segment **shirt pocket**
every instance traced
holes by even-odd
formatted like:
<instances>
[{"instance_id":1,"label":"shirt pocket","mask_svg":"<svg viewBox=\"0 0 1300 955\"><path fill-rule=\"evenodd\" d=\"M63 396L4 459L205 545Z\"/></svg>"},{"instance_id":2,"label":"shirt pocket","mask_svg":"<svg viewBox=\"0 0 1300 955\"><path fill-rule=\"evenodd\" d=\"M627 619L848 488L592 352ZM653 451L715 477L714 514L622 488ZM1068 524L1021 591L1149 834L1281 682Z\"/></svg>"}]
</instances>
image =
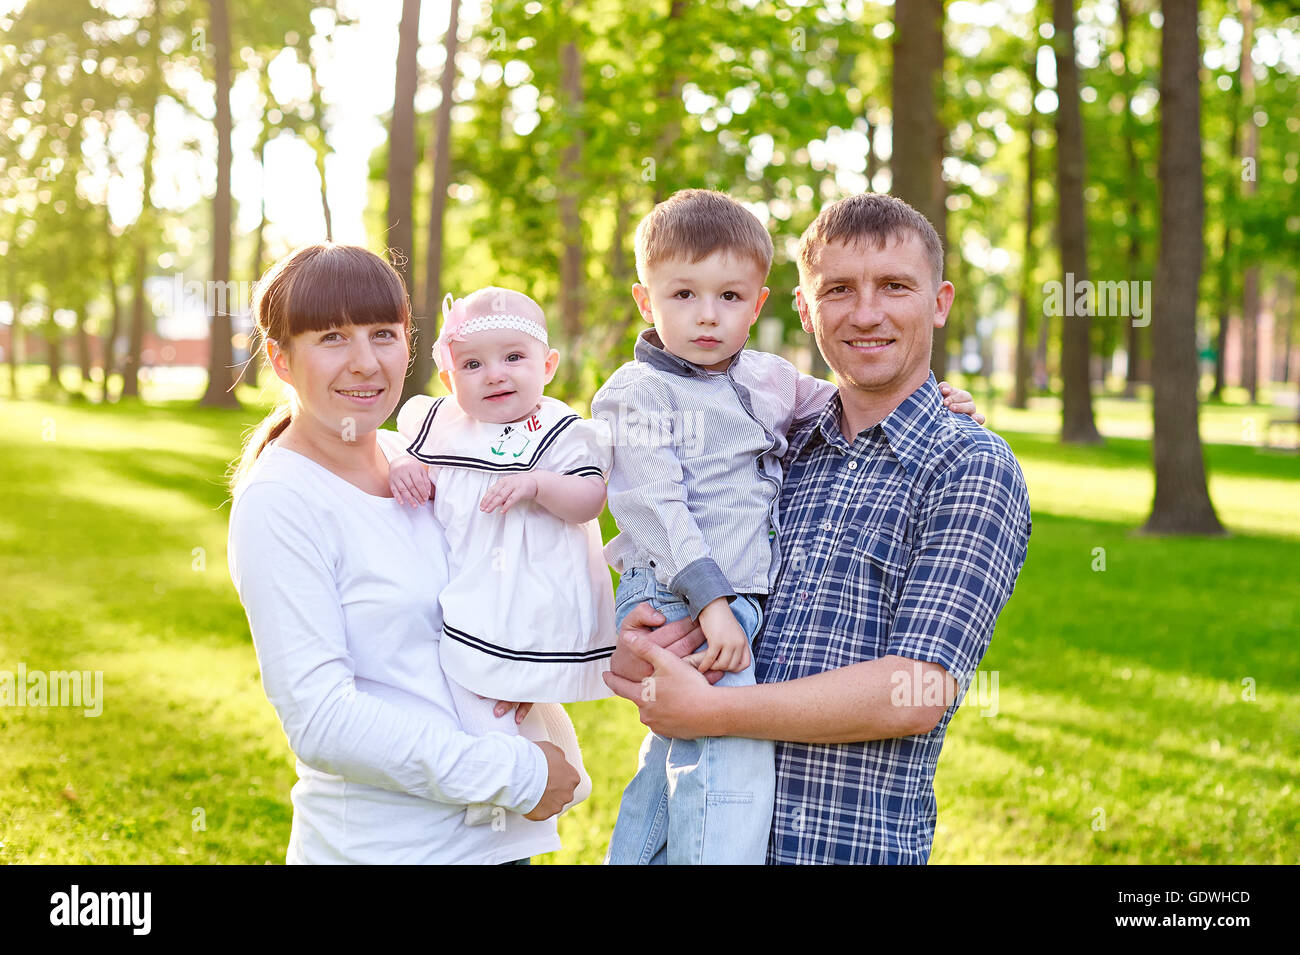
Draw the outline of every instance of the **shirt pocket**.
<instances>
[{"instance_id":1,"label":"shirt pocket","mask_svg":"<svg viewBox=\"0 0 1300 955\"><path fill-rule=\"evenodd\" d=\"M892 620L905 582L910 550L906 542L894 528L878 527L863 530L855 549L863 584L867 589L865 598L879 608L886 631Z\"/></svg>"}]
</instances>

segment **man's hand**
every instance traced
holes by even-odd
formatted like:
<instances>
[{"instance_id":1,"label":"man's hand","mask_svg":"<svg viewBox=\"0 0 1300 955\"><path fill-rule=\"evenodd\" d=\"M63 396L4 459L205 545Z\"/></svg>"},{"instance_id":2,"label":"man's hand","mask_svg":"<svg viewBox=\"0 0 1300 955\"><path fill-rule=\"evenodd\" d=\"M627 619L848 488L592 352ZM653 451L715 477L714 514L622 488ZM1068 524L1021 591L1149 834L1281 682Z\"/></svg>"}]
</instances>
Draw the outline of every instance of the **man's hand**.
<instances>
[{"instance_id":1,"label":"man's hand","mask_svg":"<svg viewBox=\"0 0 1300 955\"><path fill-rule=\"evenodd\" d=\"M428 475L426 466L409 455L404 455L393 460L390 465L389 482L394 496L400 504L407 505L416 508L422 505L430 499L432 490L432 483Z\"/></svg>"},{"instance_id":2,"label":"man's hand","mask_svg":"<svg viewBox=\"0 0 1300 955\"><path fill-rule=\"evenodd\" d=\"M968 392L961 390L955 390L947 381L941 381L938 386L944 398L944 404L951 412L969 415L978 424L983 425L986 420L984 415L977 413L973 396Z\"/></svg>"},{"instance_id":3,"label":"man's hand","mask_svg":"<svg viewBox=\"0 0 1300 955\"><path fill-rule=\"evenodd\" d=\"M745 669L750 663L749 642L744 630L734 616L727 598L719 597L709 603L701 612L698 619L708 643L706 650L685 658L685 662L692 664L702 672L714 670L735 672Z\"/></svg>"},{"instance_id":4,"label":"man's hand","mask_svg":"<svg viewBox=\"0 0 1300 955\"><path fill-rule=\"evenodd\" d=\"M480 504L480 510L486 513L490 513L499 507L502 513L506 512L514 505L521 501L535 499L538 493L538 482L536 477L525 473L505 476L494 483L484 495Z\"/></svg>"},{"instance_id":5,"label":"man's hand","mask_svg":"<svg viewBox=\"0 0 1300 955\"><path fill-rule=\"evenodd\" d=\"M703 674L671 652L657 645L645 636L631 636L620 642L649 668L649 674L637 682L609 673L603 675L606 683L617 694L636 703L640 711L641 722L660 735L681 739L691 739L701 736L727 735L720 731L713 705L723 693L712 688Z\"/></svg>"},{"instance_id":6,"label":"man's hand","mask_svg":"<svg viewBox=\"0 0 1300 955\"><path fill-rule=\"evenodd\" d=\"M534 742L545 753L548 769L548 777L546 789L538 803L532 810L525 814L525 818L536 821L542 821L555 815L572 800L580 778L575 768L565 761L562 750L552 743L546 741Z\"/></svg>"},{"instance_id":7,"label":"man's hand","mask_svg":"<svg viewBox=\"0 0 1300 955\"><path fill-rule=\"evenodd\" d=\"M652 668L641 658L627 649L627 641L635 637L642 637L657 646L665 648L678 657L685 657L694 652L706 640L702 630L690 617L665 624L666 618L647 602L643 602L632 609L624 619L615 651L611 658L611 675L637 684L652 672ZM706 675L711 684L722 678L722 671L711 671ZM606 675L606 683L614 690L614 685Z\"/></svg>"}]
</instances>

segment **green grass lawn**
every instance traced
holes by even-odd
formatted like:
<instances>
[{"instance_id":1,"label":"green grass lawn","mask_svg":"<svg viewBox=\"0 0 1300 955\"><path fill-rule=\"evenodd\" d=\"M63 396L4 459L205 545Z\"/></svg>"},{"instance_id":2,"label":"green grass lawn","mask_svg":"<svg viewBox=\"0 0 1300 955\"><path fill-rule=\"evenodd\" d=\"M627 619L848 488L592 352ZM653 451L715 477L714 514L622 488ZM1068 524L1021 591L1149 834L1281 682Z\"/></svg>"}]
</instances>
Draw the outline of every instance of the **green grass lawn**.
<instances>
[{"instance_id":1,"label":"green grass lawn","mask_svg":"<svg viewBox=\"0 0 1300 955\"><path fill-rule=\"evenodd\" d=\"M1054 441L1055 406L990 415L1023 462L1035 515L1029 558L982 668L997 677L997 702L970 700L954 719L936 777L940 819L932 862L1295 862L1300 704L1295 567L1300 564L1300 458L1242 441L1207 446L1215 503L1234 536L1224 539L1159 539L1134 534L1151 502L1150 449L1131 401L1110 412L1102 402L1099 425L1114 438L1101 448L1063 449ZM228 504L223 475L255 413L199 410L188 404L94 406L3 398L0 534L0 670L102 670L103 714L92 718L73 708L0 708L0 862L282 862L288 836L293 769L288 747L261 687L244 616L227 575L225 545ZM599 862L642 732L630 703L604 701L571 706L596 787L593 797L560 822L566 849L538 862ZM1232 423L1263 409L1209 408L1215 434L1232 442Z\"/></svg>"}]
</instances>

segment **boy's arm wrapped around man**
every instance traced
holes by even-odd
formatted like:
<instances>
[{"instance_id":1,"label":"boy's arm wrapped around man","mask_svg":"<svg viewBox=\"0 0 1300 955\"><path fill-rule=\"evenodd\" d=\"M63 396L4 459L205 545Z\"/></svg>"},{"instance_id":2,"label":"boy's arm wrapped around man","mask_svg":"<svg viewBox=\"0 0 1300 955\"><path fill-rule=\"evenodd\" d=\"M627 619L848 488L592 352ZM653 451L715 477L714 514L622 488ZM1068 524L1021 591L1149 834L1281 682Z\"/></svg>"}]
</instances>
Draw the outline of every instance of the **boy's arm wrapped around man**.
<instances>
[{"instance_id":1,"label":"boy's arm wrapped around man","mask_svg":"<svg viewBox=\"0 0 1300 955\"><path fill-rule=\"evenodd\" d=\"M626 367L612 377L592 400L592 417L609 425L615 460L608 487L608 504L622 534L628 535L657 577L684 600L693 618L716 598L736 596L730 582L716 562L689 508L682 467L678 456L685 436L679 434L680 419L652 378L629 373Z\"/></svg>"}]
</instances>

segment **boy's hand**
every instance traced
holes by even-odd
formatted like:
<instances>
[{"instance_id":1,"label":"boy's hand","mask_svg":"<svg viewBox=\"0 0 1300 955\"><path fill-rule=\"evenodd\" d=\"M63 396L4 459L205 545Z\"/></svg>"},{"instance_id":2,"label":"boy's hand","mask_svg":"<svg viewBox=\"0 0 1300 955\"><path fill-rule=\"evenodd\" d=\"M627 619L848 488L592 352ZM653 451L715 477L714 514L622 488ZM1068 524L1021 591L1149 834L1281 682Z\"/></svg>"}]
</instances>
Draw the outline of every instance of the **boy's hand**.
<instances>
[{"instance_id":1,"label":"boy's hand","mask_svg":"<svg viewBox=\"0 0 1300 955\"><path fill-rule=\"evenodd\" d=\"M536 477L530 474L507 475L499 480L485 493L480 504L480 510L486 513L490 513L499 507L502 513L506 512L515 504L521 501L535 499L538 492L538 483Z\"/></svg>"},{"instance_id":2,"label":"boy's hand","mask_svg":"<svg viewBox=\"0 0 1300 955\"><path fill-rule=\"evenodd\" d=\"M426 466L408 454L393 460L390 464L390 488L400 504L419 507L430 499L432 490L432 483L428 475Z\"/></svg>"},{"instance_id":3,"label":"boy's hand","mask_svg":"<svg viewBox=\"0 0 1300 955\"><path fill-rule=\"evenodd\" d=\"M731 611L728 600L723 596L708 604L701 612L698 619L708 643L706 650L686 658L686 662L691 663L701 672L716 670L736 672L744 669L750 662L749 642L744 631Z\"/></svg>"},{"instance_id":4,"label":"boy's hand","mask_svg":"<svg viewBox=\"0 0 1300 955\"><path fill-rule=\"evenodd\" d=\"M947 381L941 381L938 386L944 398L944 404L951 412L969 415L978 424L983 425L987 419L977 412L975 403L972 395L966 391L956 390Z\"/></svg>"}]
</instances>

